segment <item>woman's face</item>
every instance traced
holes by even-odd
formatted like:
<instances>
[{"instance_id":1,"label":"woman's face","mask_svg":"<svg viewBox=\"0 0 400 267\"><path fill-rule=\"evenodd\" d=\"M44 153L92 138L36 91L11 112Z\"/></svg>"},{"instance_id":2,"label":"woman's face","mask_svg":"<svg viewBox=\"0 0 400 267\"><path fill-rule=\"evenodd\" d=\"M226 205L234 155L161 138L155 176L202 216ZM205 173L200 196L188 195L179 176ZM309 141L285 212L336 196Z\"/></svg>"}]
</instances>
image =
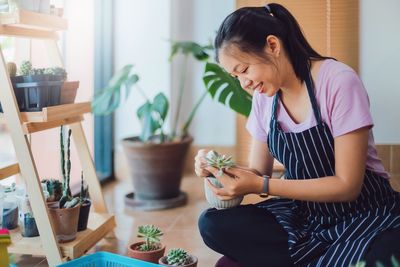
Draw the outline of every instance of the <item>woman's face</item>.
<instances>
[{"instance_id":1,"label":"woman's face","mask_svg":"<svg viewBox=\"0 0 400 267\"><path fill-rule=\"evenodd\" d=\"M279 89L281 84L279 72L276 65L270 62L266 62L258 57L254 55L242 52L237 48L233 46L220 48L219 57L220 65L229 73L234 77L237 77L243 89L247 89L252 91L256 90L269 96L274 96Z\"/></svg>"}]
</instances>

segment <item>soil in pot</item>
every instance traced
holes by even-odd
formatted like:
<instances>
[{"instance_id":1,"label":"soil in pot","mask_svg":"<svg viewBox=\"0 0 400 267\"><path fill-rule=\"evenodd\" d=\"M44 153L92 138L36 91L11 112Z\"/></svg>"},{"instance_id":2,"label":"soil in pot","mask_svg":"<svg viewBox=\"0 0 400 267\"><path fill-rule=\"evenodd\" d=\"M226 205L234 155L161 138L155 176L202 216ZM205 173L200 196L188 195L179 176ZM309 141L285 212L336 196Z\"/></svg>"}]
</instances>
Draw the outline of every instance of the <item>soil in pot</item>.
<instances>
[{"instance_id":1,"label":"soil in pot","mask_svg":"<svg viewBox=\"0 0 400 267\"><path fill-rule=\"evenodd\" d=\"M190 255L189 256L190 260L191 259L190 263L189 263L185 265L178 265L181 267L197 267L197 264L198 260L196 256ZM158 263L163 266L177 266L175 265L168 265L167 260L167 256L164 256L160 258Z\"/></svg>"},{"instance_id":2,"label":"soil in pot","mask_svg":"<svg viewBox=\"0 0 400 267\"><path fill-rule=\"evenodd\" d=\"M145 242L138 242L131 244L128 248L128 255L129 257L145 261L154 263L158 263L159 259L164 255L165 251L165 246L161 244L159 249L150 251L142 251L138 250L138 247Z\"/></svg>"},{"instance_id":3,"label":"soil in pot","mask_svg":"<svg viewBox=\"0 0 400 267\"><path fill-rule=\"evenodd\" d=\"M54 230L56 234L58 242L62 243L71 241L75 239L77 233L80 205L78 205L72 208L66 208L60 209L57 204L49 204L49 209L50 217L53 223Z\"/></svg>"},{"instance_id":4,"label":"soil in pot","mask_svg":"<svg viewBox=\"0 0 400 267\"><path fill-rule=\"evenodd\" d=\"M78 223L78 231L82 231L87 229L87 227L89 215L91 205L91 201L90 200L86 200L80 207Z\"/></svg>"}]
</instances>

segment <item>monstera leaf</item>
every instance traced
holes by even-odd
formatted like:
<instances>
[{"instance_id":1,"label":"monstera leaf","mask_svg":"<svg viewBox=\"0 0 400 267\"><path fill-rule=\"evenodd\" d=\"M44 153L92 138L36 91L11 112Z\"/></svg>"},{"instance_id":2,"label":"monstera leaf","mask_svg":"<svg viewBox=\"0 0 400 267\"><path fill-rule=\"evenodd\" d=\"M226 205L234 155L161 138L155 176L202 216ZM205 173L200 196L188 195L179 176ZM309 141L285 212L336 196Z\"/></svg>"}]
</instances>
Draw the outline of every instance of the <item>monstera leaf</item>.
<instances>
[{"instance_id":1,"label":"monstera leaf","mask_svg":"<svg viewBox=\"0 0 400 267\"><path fill-rule=\"evenodd\" d=\"M106 115L110 114L119 107L122 102L121 98L122 90L125 89L125 94L126 98L129 96L130 90L133 85L138 82L139 78L137 74L132 72L133 65L126 65L118 72L112 77L105 88L95 95L92 104L92 110L94 114L99 115Z\"/></svg>"},{"instance_id":2,"label":"monstera leaf","mask_svg":"<svg viewBox=\"0 0 400 267\"><path fill-rule=\"evenodd\" d=\"M249 93L242 89L238 80L225 71L220 67L216 64L212 63L207 63L205 69L203 80L206 87L212 98L227 106L233 110L247 117L249 116L251 108L252 97Z\"/></svg>"},{"instance_id":3,"label":"monstera leaf","mask_svg":"<svg viewBox=\"0 0 400 267\"><path fill-rule=\"evenodd\" d=\"M181 53L184 55L187 55L192 54L194 58L198 60L203 61L207 60L209 57L207 50L211 50L214 48L210 45L207 45L203 46L198 44L194 42L186 41L174 41L171 48L170 61L176 54Z\"/></svg>"}]
</instances>

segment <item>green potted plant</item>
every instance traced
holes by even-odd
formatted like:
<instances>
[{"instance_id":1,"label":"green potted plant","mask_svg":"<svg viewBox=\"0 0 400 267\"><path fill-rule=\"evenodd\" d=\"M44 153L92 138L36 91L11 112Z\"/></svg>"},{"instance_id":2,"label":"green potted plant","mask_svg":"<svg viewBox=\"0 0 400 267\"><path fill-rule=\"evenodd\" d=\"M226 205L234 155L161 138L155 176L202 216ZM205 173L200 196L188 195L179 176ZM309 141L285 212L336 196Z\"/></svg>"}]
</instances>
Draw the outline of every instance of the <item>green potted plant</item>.
<instances>
[{"instance_id":1,"label":"green potted plant","mask_svg":"<svg viewBox=\"0 0 400 267\"><path fill-rule=\"evenodd\" d=\"M165 246L160 243L160 239L163 233L159 228L154 225L142 225L138 227L138 232L137 237L145 239L144 241L136 242L130 245L128 249L128 256L130 257L149 262L158 263L158 261L164 254L165 250Z\"/></svg>"},{"instance_id":2,"label":"green potted plant","mask_svg":"<svg viewBox=\"0 0 400 267\"><path fill-rule=\"evenodd\" d=\"M185 88L184 78L186 74L183 70L176 112L173 117L171 133L164 132L164 126L169 108L169 101L163 93L159 93L151 100L138 85L139 75L134 72L132 65L127 65L114 75L106 87L99 93L95 95L92 104L92 109L95 115L104 115L109 114L119 107L123 100L121 96L123 90L127 96L133 86L144 99L144 104L138 108L136 114L142 125L140 136L125 138L122 142L127 159L135 191L131 196L136 203L143 203L143 205L136 205L142 209L157 209L177 206L185 203L187 196L180 191L180 186L186 155L193 138L188 134L188 129L197 110L207 94L206 91L194 106L182 128L178 130L182 100ZM200 61L207 60L209 56L206 51L211 48L207 46L202 46L192 42L173 42L171 50L171 59L178 54L183 54L186 59L191 55Z\"/></svg>"},{"instance_id":3,"label":"green potted plant","mask_svg":"<svg viewBox=\"0 0 400 267\"><path fill-rule=\"evenodd\" d=\"M196 267L198 261L197 257L194 256L187 253L188 252L183 249L179 248L176 248L169 250L166 256L161 257L159 260L159 264L163 266L172 266L191 267Z\"/></svg>"},{"instance_id":4,"label":"green potted plant","mask_svg":"<svg viewBox=\"0 0 400 267\"><path fill-rule=\"evenodd\" d=\"M59 201L59 202L48 204L50 216L51 220L52 220L55 233L56 233L57 239L60 243L65 242L73 241L76 237L78 227L78 223L80 207L79 197L72 197L70 187L70 172L71 168L70 151L70 145L71 129L69 129L67 139L67 147L65 151L64 144L63 125L60 131L60 139L61 161L61 167L63 178L63 194Z\"/></svg>"},{"instance_id":5,"label":"green potted plant","mask_svg":"<svg viewBox=\"0 0 400 267\"><path fill-rule=\"evenodd\" d=\"M217 209L222 209L235 207L241 203L243 199L243 196L239 196L228 200L221 200L215 196L215 195L208 185L208 181L215 186L219 188L223 187L221 183L219 182L217 178L211 176L204 179L204 185L205 195L207 200L211 206ZM206 161L208 166L214 167L218 169L218 176L222 175L224 170L230 167L234 166L234 162L232 161L232 157L221 154L219 154L211 149L206 156Z\"/></svg>"},{"instance_id":6,"label":"green potted plant","mask_svg":"<svg viewBox=\"0 0 400 267\"><path fill-rule=\"evenodd\" d=\"M61 198L63 194L63 185L59 180L55 179L45 179L41 181L49 195L47 199L45 200L48 202L58 202Z\"/></svg>"},{"instance_id":7,"label":"green potted plant","mask_svg":"<svg viewBox=\"0 0 400 267\"><path fill-rule=\"evenodd\" d=\"M78 225L78 231L82 231L87 229L87 227L91 203L90 199L88 197L88 186L85 182L83 178L83 171L81 174L81 186L79 199L80 207Z\"/></svg>"}]
</instances>

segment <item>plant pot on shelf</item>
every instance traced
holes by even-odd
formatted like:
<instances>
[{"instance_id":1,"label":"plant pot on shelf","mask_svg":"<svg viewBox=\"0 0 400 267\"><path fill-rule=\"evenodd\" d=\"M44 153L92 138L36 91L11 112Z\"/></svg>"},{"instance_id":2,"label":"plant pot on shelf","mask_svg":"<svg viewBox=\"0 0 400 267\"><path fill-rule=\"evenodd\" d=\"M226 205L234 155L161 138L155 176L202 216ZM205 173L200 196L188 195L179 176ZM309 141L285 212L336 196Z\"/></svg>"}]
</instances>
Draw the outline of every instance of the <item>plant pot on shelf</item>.
<instances>
[{"instance_id":1,"label":"plant pot on shelf","mask_svg":"<svg viewBox=\"0 0 400 267\"><path fill-rule=\"evenodd\" d=\"M138 242L131 244L128 248L128 255L129 257L145 261L154 263L158 263L159 259L164 255L165 251L165 246L161 244L159 249L150 251L142 251L138 250L139 246L145 243L144 241L142 242Z\"/></svg>"},{"instance_id":2,"label":"plant pot on shelf","mask_svg":"<svg viewBox=\"0 0 400 267\"><path fill-rule=\"evenodd\" d=\"M24 237L34 237L39 236L39 234L35 219L34 217L28 216L26 214L22 216L24 217L23 218L20 224L21 231L21 235Z\"/></svg>"},{"instance_id":3,"label":"plant pot on shelf","mask_svg":"<svg viewBox=\"0 0 400 267\"><path fill-rule=\"evenodd\" d=\"M80 205L70 208L64 208L60 209L57 204L48 204L50 217L53 223L54 230L57 237L58 242L62 243L71 241L75 239L77 233Z\"/></svg>"},{"instance_id":4,"label":"plant pot on shelf","mask_svg":"<svg viewBox=\"0 0 400 267\"><path fill-rule=\"evenodd\" d=\"M188 267L197 267L198 259L197 257L193 255L189 255L190 261L190 263L183 265L169 265L167 261L167 256L164 256L160 258L158 263L163 266L168 266L173 267L171 266Z\"/></svg>"},{"instance_id":5,"label":"plant pot on shelf","mask_svg":"<svg viewBox=\"0 0 400 267\"><path fill-rule=\"evenodd\" d=\"M87 227L89 215L91 205L91 201L90 200L86 200L83 204L80 205L79 217L78 222L78 231L82 231L87 229Z\"/></svg>"},{"instance_id":6,"label":"plant pot on shelf","mask_svg":"<svg viewBox=\"0 0 400 267\"><path fill-rule=\"evenodd\" d=\"M128 164L130 167L130 174L135 192L133 196L133 201L126 201L127 204L133 204L130 206L139 205L136 207L143 210L160 209L174 207L182 205L186 202L186 194L180 191L180 187L186 156L193 138L189 136L180 141L161 143L144 143L140 141L138 137L127 138L122 141Z\"/></svg>"},{"instance_id":7,"label":"plant pot on shelf","mask_svg":"<svg viewBox=\"0 0 400 267\"><path fill-rule=\"evenodd\" d=\"M18 207L16 203L6 202L4 202L3 213L3 228L7 228L9 230L15 229L18 225Z\"/></svg>"},{"instance_id":8,"label":"plant pot on shelf","mask_svg":"<svg viewBox=\"0 0 400 267\"><path fill-rule=\"evenodd\" d=\"M61 92L60 103L61 105L65 104L69 104L74 103L76 97L77 91L77 90L79 87L79 81L67 81L62 85Z\"/></svg>"},{"instance_id":9,"label":"plant pot on shelf","mask_svg":"<svg viewBox=\"0 0 400 267\"><path fill-rule=\"evenodd\" d=\"M204 179L204 185L205 195L208 202L211 206L217 209L224 209L239 206L243 199L243 196L239 196L229 200L221 200L215 196L215 195L208 185L207 179L215 186L219 188L223 187L221 183L214 177L208 177Z\"/></svg>"}]
</instances>

